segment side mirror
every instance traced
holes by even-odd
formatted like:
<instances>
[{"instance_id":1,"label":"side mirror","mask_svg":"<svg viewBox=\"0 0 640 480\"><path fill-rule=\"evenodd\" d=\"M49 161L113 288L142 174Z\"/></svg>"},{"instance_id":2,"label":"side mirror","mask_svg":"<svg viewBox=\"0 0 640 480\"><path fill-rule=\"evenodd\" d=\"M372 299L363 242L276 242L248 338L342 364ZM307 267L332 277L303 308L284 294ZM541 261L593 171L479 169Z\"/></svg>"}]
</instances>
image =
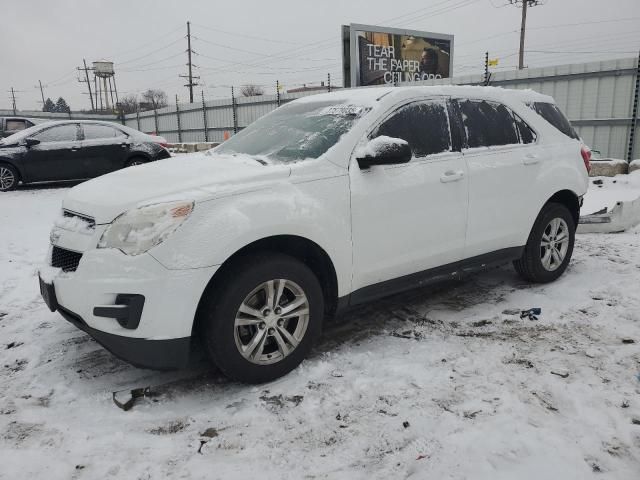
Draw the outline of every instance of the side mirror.
<instances>
[{"instance_id":1,"label":"side mirror","mask_svg":"<svg viewBox=\"0 0 640 480\"><path fill-rule=\"evenodd\" d=\"M383 165L407 163L412 159L412 152L410 146L405 140L384 136L380 136L371 140L362 148L357 153L357 161L361 169L366 169L373 165Z\"/></svg>"},{"instance_id":2,"label":"side mirror","mask_svg":"<svg viewBox=\"0 0 640 480\"><path fill-rule=\"evenodd\" d=\"M40 140L38 140L34 138L26 138L24 141L25 146L28 148L32 147L41 143Z\"/></svg>"}]
</instances>

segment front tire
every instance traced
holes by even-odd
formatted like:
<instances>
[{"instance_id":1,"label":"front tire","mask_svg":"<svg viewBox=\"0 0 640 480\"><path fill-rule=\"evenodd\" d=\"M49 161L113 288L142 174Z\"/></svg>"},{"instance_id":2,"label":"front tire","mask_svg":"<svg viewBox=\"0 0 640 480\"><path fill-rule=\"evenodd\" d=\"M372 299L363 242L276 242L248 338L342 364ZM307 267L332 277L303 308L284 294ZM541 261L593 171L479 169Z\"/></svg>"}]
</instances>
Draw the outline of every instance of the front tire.
<instances>
[{"instance_id":1,"label":"front tire","mask_svg":"<svg viewBox=\"0 0 640 480\"><path fill-rule=\"evenodd\" d=\"M133 157L126 162L125 167L125 168L142 165L142 164L147 163L145 159L141 157Z\"/></svg>"},{"instance_id":2,"label":"front tire","mask_svg":"<svg viewBox=\"0 0 640 480\"><path fill-rule=\"evenodd\" d=\"M576 226L574 218L570 211L565 205L556 203L548 203L543 208L535 222L524 250L522 257L514 262L515 269L524 279L536 283L547 283L555 280L563 274L570 261L574 246Z\"/></svg>"},{"instance_id":3,"label":"front tire","mask_svg":"<svg viewBox=\"0 0 640 480\"><path fill-rule=\"evenodd\" d=\"M305 264L292 257L283 254L267 252L246 257L232 266L205 296L199 310L200 321L205 347L211 359L226 376L245 383L261 383L271 381L288 373L298 366L311 350L314 341L321 332L324 308L323 293L318 279Z\"/></svg>"},{"instance_id":4,"label":"front tire","mask_svg":"<svg viewBox=\"0 0 640 480\"><path fill-rule=\"evenodd\" d=\"M19 174L17 170L12 166L8 164L4 164L0 163L0 191L9 191L14 190L17 186L19 182Z\"/></svg>"}]
</instances>

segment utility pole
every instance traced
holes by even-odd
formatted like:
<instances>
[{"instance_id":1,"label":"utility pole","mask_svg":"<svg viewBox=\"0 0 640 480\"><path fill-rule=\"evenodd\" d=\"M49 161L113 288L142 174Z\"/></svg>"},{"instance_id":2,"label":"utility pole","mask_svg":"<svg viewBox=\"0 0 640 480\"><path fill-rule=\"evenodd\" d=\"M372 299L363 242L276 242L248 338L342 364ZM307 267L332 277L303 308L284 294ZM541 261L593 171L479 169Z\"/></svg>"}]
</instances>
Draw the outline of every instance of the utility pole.
<instances>
[{"instance_id":1,"label":"utility pole","mask_svg":"<svg viewBox=\"0 0 640 480\"><path fill-rule=\"evenodd\" d=\"M41 82L39 79L39 86L41 93L41 95L43 107L44 110L45 100L45 99L43 91L43 87Z\"/></svg>"},{"instance_id":2,"label":"utility pole","mask_svg":"<svg viewBox=\"0 0 640 480\"><path fill-rule=\"evenodd\" d=\"M638 115L640 96L640 50L638 56L638 61L636 69L636 75L632 111L632 116L630 128L629 137L627 159L628 162L632 162L635 155L635 133L638 122Z\"/></svg>"},{"instance_id":3,"label":"utility pole","mask_svg":"<svg viewBox=\"0 0 640 480\"><path fill-rule=\"evenodd\" d=\"M16 113L16 109L17 111L16 105L15 92L13 87L11 87L11 91L12 102L13 114L15 117Z\"/></svg>"},{"instance_id":4,"label":"utility pole","mask_svg":"<svg viewBox=\"0 0 640 480\"><path fill-rule=\"evenodd\" d=\"M193 65L192 62L192 53L194 53L191 47L191 42L190 23L188 20L187 25L187 39L188 47L187 51L188 55L188 64L187 62L188 70L188 75L180 75L181 78L188 78L188 84L184 85L189 88L189 93L190 103L194 103L193 87L199 85L196 83L194 83L194 79L199 79L199 77L194 77L192 70Z\"/></svg>"},{"instance_id":5,"label":"utility pole","mask_svg":"<svg viewBox=\"0 0 640 480\"><path fill-rule=\"evenodd\" d=\"M89 79L89 73L87 73L93 69L87 67L86 61L87 60L83 59L83 63L84 67L77 67L77 71L84 71L85 75L85 80L77 79L82 83L86 83L89 93L92 111L97 110L97 97L95 107L94 106L93 94L91 88L91 83ZM96 96L97 94L97 87L96 89Z\"/></svg>"},{"instance_id":6,"label":"utility pole","mask_svg":"<svg viewBox=\"0 0 640 480\"><path fill-rule=\"evenodd\" d=\"M204 94L204 90L201 90L202 107L203 115L203 122L204 132L205 142L209 142L208 131L208 125L207 112Z\"/></svg>"},{"instance_id":7,"label":"utility pole","mask_svg":"<svg viewBox=\"0 0 640 480\"><path fill-rule=\"evenodd\" d=\"M520 36L519 61L519 69L524 69L524 49L525 41L526 21L527 11L528 7L532 7L542 5L542 0L509 0L509 3L517 6L521 4L522 6L522 14Z\"/></svg>"}]
</instances>

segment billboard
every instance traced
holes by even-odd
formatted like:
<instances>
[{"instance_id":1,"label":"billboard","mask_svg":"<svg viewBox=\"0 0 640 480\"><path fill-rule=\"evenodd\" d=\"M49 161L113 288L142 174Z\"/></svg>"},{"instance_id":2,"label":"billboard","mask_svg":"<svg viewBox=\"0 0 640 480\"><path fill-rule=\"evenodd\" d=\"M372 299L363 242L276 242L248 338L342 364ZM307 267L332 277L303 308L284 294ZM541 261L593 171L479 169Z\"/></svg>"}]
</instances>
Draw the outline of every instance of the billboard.
<instances>
[{"instance_id":1,"label":"billboard","mask_svg":"<svg viewBox=\"0 0 640 480\"><path fill-rule=\"evenodd\" d=\"M342 27L343 55L343 78L346 87L378 85L393 85L403 82L452 77L454 35L441 34L367 25L352 24Z\"/></svg>"}]
</instances>

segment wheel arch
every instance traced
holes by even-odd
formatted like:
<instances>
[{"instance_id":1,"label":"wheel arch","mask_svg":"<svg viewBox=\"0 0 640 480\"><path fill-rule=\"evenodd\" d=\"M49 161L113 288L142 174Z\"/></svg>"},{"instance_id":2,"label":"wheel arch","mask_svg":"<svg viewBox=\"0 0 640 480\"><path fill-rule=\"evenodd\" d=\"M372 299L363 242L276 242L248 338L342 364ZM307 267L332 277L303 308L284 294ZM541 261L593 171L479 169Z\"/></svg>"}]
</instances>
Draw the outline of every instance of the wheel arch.
<instances>
[{"instance_id":1,"label":"wheel arch","mask_svg":"<svg viewBox=\"0 0 640 480\"><path fill-rule=\"evenodd\" d=\"M210 280L201 297L197 310L191 335L196 335L200 327L200 311L203 299L215 289L231 270L238 260L250 254L261 252L275 252L285 254L297 259L307 265L318 278L322 287L324 298L326 316L331 316L335 314L338 304L338 283L337 274L333 262L325 250L313 241L301 236L293 235L276 235L256 240L241 248L226 259Z\"/></svg>"},{"instance_id":2,"label":"wheel arch","mask_svg":"<svg viewBox=\"0 0 640 480\"><path fill-rule=\"evenodd\" d=\"M545 203L545 205L552 203L558 203L564 205L568 208L572 215L576 226L577 227L579 221L580 211L580 201L578 195L571 190L565 189L557 192L550 197Z\"/></svg>"}]
</instances>

